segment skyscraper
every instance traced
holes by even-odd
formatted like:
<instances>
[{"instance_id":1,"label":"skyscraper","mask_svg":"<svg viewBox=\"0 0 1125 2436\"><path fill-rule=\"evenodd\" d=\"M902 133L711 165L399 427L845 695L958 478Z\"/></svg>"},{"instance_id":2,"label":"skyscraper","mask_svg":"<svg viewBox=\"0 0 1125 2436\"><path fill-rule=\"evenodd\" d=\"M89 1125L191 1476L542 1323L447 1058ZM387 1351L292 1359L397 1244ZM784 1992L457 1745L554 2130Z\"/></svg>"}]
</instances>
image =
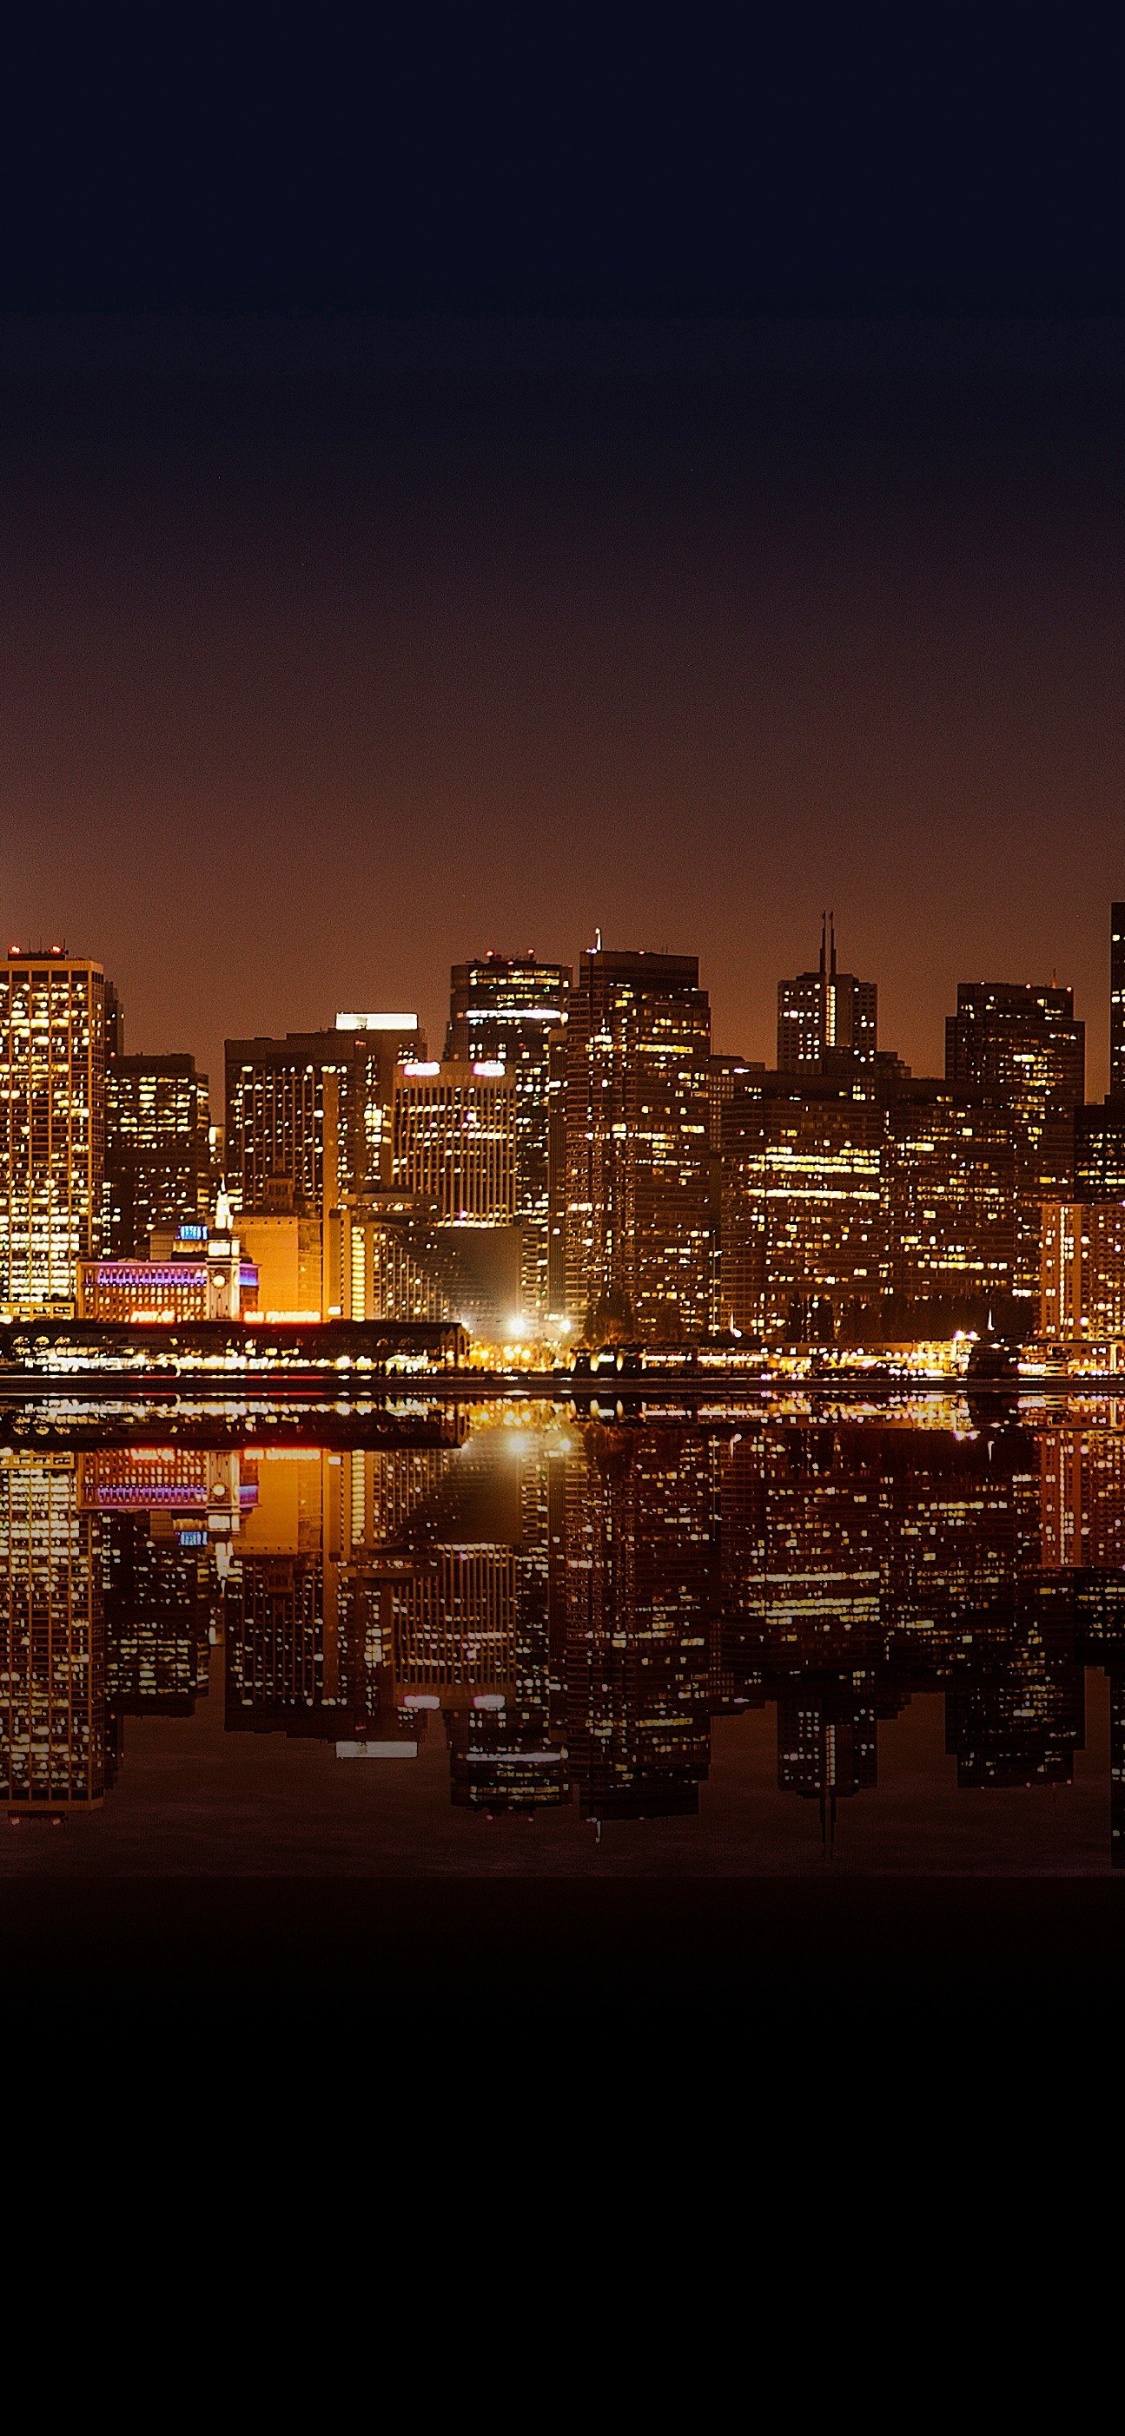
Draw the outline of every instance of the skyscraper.
<instances>
[{"instance_id":1,"label":"skyscraper","mask_svg":"<svg viewBox=\"0 0 1125 2436\"><path fill-rule=\"evenodd\" d=\"M193 1056L177 1054L110 1056L106 1076L105 1220L102 1251L114 1258L147 1252L151 1230L194 1220L206 1223L211 1203L208 1078L198 1073Z\"/></svg>"},{"instance_id":2,"label":"skyscraper","mask_svg":"<svg viewBox=\"0 0 1125 2436\"><path fill-rule=\"evenodd\" d=\"M0 966L0 1310L16 1315L74 1305L78 1261L100 1250L105 1144L107 985L102 965L55 947L23 955L14 948Z\"/></svg>"},{"instance_id":3,"label":"skyscraper","mask_svg":"<svg viewBox=\"0 0 1125 2436\"><path fill-rule=\"evenodd\" d=\"M486 958L453 967L445 1058L465 1064L482 1061L502 1063L515 1080L515 1214L522 1230L522 1285L524 1310L539 1321L553 1305L551 1297L550 1254L552 1222L562 1205L561 1127L552 1121L565 1083L565 1029L572 979L570 966L540 963L532 954L513 960L490 953Z\"/></svg>"},{"instance_id":4,"label":"skyscraper","mask_svg":"<svg viewBox=\"0 0 1125 2436\"><path fill-rule=\"evenodd\" d=\"M719 1318L742 1332L801 1337L809 1333L812 1304L831 1305L832 1319L818 1313L815 1333L832 1333L848 1303L879 1304L885 1247L880 1178L885 1117L873 1094L863 1099L823 1084L817 1091L794 1080L787 1090L777 1077L769 1089L750 1076L740 1082L723 1117L722 1256Z\"/></svg>"},{"instance_id":5,"label":"skyscraper","mask_svg":"<svg viewBox=\"0 0 1125 2436\"><path fill-rule=\"evenodd\" d=\"M393 1185L432 1204L440 1221L449 1224L512 1225L515 1213L515 1079L499 1061L454 1062L406 1061L395 1071Z\"/></svg>"},{"instance_id":6,"label":"skyscraper","mask_svg":"<svg viewBox=\"0 0 1125 2436\"><path fill-rule=\"evenodd\" d=\"M613 1303L623 1324L651 1337L670 1330L705 1331L710 1304L710 1235L708 1148L708 1063L710 1055L710 1009L694 957L603 950L600 946L581 957L579 986L573 997L567 1035L566 1160L567 1300L576 1323Z\"/></svg>"},{"instance_id":7,"label":"skyscraper","mask_svg":"<svg viewBox=\"0 0 1125 2436\"><path fill-rule=\"evenodd\" d=\"M420 1055L423 1046L414 1015L341 1015L332 1031L226 1041L226 1180L236 1207L250 1212L302 1206L323 1214L334 1208L345 1194L363 1192L391 1182L389 1121L396 1059Z\"/></svg>"},{"instance_id":8,"label":"skyscraper","mask_svg":"<svg viewBox=\"0 0 1125 2436\"><path fill-rule=\"evenodd\" d=\"M833 915L822 916L822 934L818 969L778 983L777 1062L780 1072L817 1073L839 1053L870 1063L877 1051L877 985L838 971Z\"/></svg>"},{"instance_id":9,"label":"skyscraper","mask_svg":"<svg viewBox=\"0 0 1125 2436\"><path fill-rule=\"evenodd\" d=\"M1110 1099L1125 1101L1125 902L1114 902L1111 908L1110 1004Z\"/></svg>"},{"instance_id":10,"label":"skyscraper","mask_svg":"<svg viewBox=\"0 0 1125 2436\"><path fill-rule=\"evenodd\" d=\"M1018 1294L1037 1295L1039 1280L1039 1203L1056 1192L1069 1192L1074 1163L1075 1111L1083 1104L1085 1084L1085 1027L1074 1016L1072 990L1052 985L959 983L956 1011L946 1022L946 1081L972 1089L1008 1108L1017 1120L1017 1233L1014 1286Z\"/></svg>"}]
</instances>

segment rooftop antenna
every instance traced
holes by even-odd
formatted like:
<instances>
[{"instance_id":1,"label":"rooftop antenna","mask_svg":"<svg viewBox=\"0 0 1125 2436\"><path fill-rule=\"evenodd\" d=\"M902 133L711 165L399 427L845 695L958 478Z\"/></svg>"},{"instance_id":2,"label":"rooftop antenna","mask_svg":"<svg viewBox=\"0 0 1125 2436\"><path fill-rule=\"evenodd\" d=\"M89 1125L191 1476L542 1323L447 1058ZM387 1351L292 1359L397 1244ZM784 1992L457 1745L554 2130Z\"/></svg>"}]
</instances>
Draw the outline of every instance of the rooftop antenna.
<instances>
[{"instance_id":1,"label":"rooftop antenna","mask_svg":"<svg viewBox=\"0 0 1125 2436\"><path fill-rule=\"evenodd\" d=\"M602 951L602 933L599 925L595 930L595 952L600 954Z\"/></svg>"},{"instance_id":2,"label":"rooftop antenna","mask_svg":"<svg viewBox=\"0 0 1125 2436\"><path fill-rule=\"evenodd\" d=\"M820 948L819 970L822 980L826 974L827 934L827 915L822 910L822 934Z\"/></svg>"},{"instance_id":3,"label":"rooftop antenna","mask_svg":"<svg viewBox=\"0 0 1125 2436\"><path fill-rule=\"evenodd\" d=\"M830 977L835 980L837 967L836 962L836 947L834 929L834 912L830 912L829 916L830 936L830 953L831 957L830 970Z\"/></svg>"}]
</instances>

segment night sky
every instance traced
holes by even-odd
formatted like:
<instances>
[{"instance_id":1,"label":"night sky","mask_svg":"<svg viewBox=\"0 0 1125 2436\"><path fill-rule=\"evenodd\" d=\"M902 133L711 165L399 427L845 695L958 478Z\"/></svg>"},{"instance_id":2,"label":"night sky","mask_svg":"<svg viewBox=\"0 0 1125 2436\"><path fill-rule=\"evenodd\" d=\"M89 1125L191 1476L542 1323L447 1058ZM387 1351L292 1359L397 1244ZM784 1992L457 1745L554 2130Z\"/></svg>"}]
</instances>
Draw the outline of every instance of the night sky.
<instances>
[{"instance_id":1,"label":"night sky","mask_svg":"<svg viewBox=\"0 0 1125 2436\"><path fill-rule=\"evenodd\" d=\"M439 1046L450 962L492 948L574 958L590 942L699 952L720 1048L773 1059L776 979L815 960L821 908L834 906L842 963L880 982L880 1037L921 1071L941 1070L942 1023L961 977L1071 981L1090 1030L1089 1091L1105 1089L1108 901L1125 890L1122 547L1125 336L1120 226L1081 110L1054 151L1002 44L974 85L934 52L877 160L868 138L892 123L862 61L820 56L811 93L759 56L737 89L722 58L669 119L678 60L663 37L580 75L558 29L550 67L489 34L473 64L383 58L353 108L343 62L314 88L314 141L260 98L255 60L224 54L223 81L176 73L156 114L60 109L28 137L0 260L0 920L10 941L58 938L102 958L123 992L130 1048L192 1047L218 1083L223 1035L330 1022L337 1007L417 1007ZM124 121L143 129L130 177L113 165Z\"/></svg>"}]
</instances>

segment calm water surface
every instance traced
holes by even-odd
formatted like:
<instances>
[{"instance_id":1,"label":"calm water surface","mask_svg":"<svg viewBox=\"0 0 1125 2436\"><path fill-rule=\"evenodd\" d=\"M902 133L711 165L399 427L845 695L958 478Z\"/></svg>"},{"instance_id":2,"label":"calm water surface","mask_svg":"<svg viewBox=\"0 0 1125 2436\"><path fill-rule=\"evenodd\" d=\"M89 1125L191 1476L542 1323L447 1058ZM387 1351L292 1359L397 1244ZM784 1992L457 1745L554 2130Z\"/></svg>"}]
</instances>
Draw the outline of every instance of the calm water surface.
<instances>
[{"instance_id":1,"label":"calm water surface","mask_svg":"<svg viewBox=\"0 0 1125 2436\"><path fill-rule=\"evenodd\" d=\"M0 1695L1 1868L7 1877L161 1874L528 1875L900 1873L1105 1874L1125 1855L1125 1404L972 1409L964 1400L816 1410L795 1401L680 1419L641 1409L606 1422L531 1403L477 1411L406 1402L361 1413L41 1406L0 1415L0 1573L4 1638Z\"/></svg>"}]
</instances>

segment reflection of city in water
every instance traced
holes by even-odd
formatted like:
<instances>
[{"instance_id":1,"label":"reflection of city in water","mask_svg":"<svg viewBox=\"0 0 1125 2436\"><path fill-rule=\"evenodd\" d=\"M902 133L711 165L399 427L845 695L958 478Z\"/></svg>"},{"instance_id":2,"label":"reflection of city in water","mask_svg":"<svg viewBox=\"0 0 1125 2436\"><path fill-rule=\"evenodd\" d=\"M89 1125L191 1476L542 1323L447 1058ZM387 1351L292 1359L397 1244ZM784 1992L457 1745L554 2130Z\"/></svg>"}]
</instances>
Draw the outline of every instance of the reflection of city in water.
<instances>
[{"instance_id":1,"label":"reflection of city in water","mask_svg":"<svg viewBox=\"0 0 1125 2436\"><path fill-rule=\"evenodd\" d=\"M1125 1859L1125 1408L989 1418L937 1406L929 1417L744 1414L707 1425L592 1420L524 1406L477 1414L386 1412L367 1430L337 1419L314 1446L272 1421L171 1425L50 1417L0 1449L3 1684L0 1700L0 1787L13 1822L109 1810L128 1766L132 1719L191 1720L220 1701L225 1738L272 1735L319 1743L354 1784L360 1764L378 1830L379 1788L441 1740L451 1803L488 1821L566 1812L587 1838L618 1822L696 1822L717 1719L774 1708L778 1799L814 1804L822 1851L837 1849L844 1801L877 1792L879 1728L926 1692L944 1698L945 1748L963 1792L1068 1787L1085 1740L1088 1668L1109 1678L1110 1757L1103 1852Z\"/></svg>"}]
</instances>

